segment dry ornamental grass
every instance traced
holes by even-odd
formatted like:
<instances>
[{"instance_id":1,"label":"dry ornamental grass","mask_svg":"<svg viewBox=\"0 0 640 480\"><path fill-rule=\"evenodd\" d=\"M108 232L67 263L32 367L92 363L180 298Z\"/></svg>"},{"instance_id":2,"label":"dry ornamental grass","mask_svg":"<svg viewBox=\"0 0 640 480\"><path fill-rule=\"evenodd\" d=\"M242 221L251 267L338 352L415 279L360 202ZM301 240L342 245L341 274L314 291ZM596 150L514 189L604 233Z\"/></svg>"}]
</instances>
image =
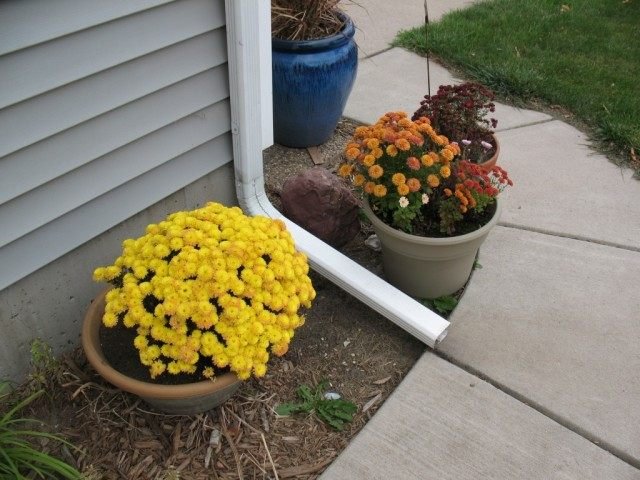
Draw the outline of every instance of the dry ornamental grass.
<instances>
[{"instance_id":1,"label":"dry ornamental grass","mask_svg":"<svg viewBox=\"0 0 640 480\"><path fill-rule=\"evenodd\" d=\"M337 6L340 0L272 0L271 4L272 22L272 34L274 38L290 40L306 40L322 38L338 33L344 25L344 21L340 18Z\"/></svg>"}]
</instances>

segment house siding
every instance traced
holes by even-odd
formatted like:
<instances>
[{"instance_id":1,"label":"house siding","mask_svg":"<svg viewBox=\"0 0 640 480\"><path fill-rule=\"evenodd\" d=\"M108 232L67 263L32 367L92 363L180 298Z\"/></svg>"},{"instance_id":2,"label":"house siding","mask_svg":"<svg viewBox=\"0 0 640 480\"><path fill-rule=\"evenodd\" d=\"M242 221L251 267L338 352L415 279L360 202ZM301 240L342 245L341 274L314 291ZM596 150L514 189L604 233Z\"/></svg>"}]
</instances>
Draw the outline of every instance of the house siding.
<instances>
[{"instance_id":1,"label":"house siding","mask_svg":"<svg viewBox=\"0 0 640 480\"><path fill-rule=\"evenodd\" d=\"M33 1L7 1L0 4L0 324L0 378L21 375L28 363L28 342L40 336L58 350L77 342L82 313L99 287L90 284L91 269L114 259L124 238L141 235L145 225L179 209L192 209L211 199L235 204L224 3L220 0L153 0L99 2L90 8L83 0Z\"/></svg>"}]
</instances>

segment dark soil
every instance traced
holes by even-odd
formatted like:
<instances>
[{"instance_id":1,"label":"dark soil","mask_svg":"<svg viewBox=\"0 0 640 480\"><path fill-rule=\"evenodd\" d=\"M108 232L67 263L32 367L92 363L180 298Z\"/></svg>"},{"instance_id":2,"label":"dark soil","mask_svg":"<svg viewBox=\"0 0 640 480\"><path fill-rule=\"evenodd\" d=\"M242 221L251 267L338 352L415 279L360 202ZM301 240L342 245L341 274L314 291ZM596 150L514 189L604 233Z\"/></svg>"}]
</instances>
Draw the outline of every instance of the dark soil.
<instances>
[{"instance_id":1,"label":"dark soil","mask_svg":"<svg viewBox=\"0 0 640 480\"><path fill-rule=\"evenodd\" d=\"M120 373L140 381L166 385L177 385L193 383L194 379L199 380L205 379L202 375L204 368L212 366L211 359L202 356L197 365L197 371L194 375L183 373L171 375L167 374L160 375L156 379L152 379L148 368L138 361L139 354L133 343L137 333L135 329L125 327L122 323L118 323L114 328L100 328L100 343L103 354L111 366ZM216 376L222 375L230 370L215 368Z\"/></svg>"},{"instance_id":2,"label":"dark soil","mask_svg":"<svg viewBox=\"0 0 640 480\"><path fill-rule=\"evenodd\" d=\"M465 217L464 221L457 223L455 227L456 229L454 233L450 235L441 232L437 209L429 208L429 205L423 208L423 222L418 225L410 234L421 236L435 238L449 238L464 235L475 231L489 223L496 211L498 205L494 204L487 206L480 214L475 211L470 211ZM385 223L389 224L392 223L392 218L388 218ZM385 221L384 217L375 213L381 220Z\"/></svg>"},{"instance_id":3,"label":"dark soil","mask_svg":"<svg viewBox=\"0 0 640 480\"><path fill-rule=\"evenodd\" d=\"M317 297L307 314L305 325L297 330L288 353L282 358L272 358L265 378L245 382L237 394L219 408L195 416L168 416L155 411L135 397L106 384L87 363L80 348L64 357L55 370L23 386L22 392L44 387L47 392L23 414L43 420L51 430L67 437L79 450L58 447L50 442L40 446L79 468L88 480L135 479L139 480L210 479L315 479L330 464L373 415L403 378L424 350L424 345L353 297L318 275L312 274ZM301 385L315 386L323 380L330 382L329 388L359 406L354 419L342 432L331 429L311 413L279 418L273 410L279 403L297 401L296 390ZM276 145L265 151L266 188L276 206L280 189L286 178L314 165L306 149L289 149ZM370 232L364 224L362 233L342 249L345 254L376 273L381 274L380 256L363 245ZM333 170L339 161L338 156L355 126L345 120L338 127L333 138L318 149L326 168ZM135 356L124 352L124 345L119 357Z\"/></svg>"}]
</instances>

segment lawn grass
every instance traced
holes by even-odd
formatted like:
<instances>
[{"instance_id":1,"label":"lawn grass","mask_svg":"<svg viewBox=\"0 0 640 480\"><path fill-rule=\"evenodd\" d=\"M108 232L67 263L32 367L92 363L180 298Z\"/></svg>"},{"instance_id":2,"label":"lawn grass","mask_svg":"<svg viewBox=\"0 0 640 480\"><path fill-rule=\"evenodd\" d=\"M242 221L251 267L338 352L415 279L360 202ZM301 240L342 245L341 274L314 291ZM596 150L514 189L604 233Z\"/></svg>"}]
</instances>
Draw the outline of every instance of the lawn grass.
<instances>
[{"instance_id":1,"label":"lawn grass","mask_svg":"<svg viewBox=\"0 0 640 480\"><path fill-rule=\"evenodd\" d=\"M445 63L459 68L468 76L490 87L499 95L517 103L525 105L540 101L548 105L557 105L569 110L592 130L591 135L606 149L621 156L639 174L640 164L634 154L640 156L640 0L489 0L460 11L455 11L429 26L429 50ZM426 54L424 27L398 33L393 44Z\"/></svg>"}]
</instances>

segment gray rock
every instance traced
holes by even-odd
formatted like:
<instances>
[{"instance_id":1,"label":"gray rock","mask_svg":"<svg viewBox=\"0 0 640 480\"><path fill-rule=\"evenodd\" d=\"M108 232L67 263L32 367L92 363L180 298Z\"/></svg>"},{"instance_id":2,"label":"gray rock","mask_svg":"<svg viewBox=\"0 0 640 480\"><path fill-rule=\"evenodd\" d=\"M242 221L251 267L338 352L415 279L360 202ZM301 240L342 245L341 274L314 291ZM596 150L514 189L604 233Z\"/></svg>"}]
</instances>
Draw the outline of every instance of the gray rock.
<instances>
[{"instance_id":1,"label":"gray rock","mask_svg":"<svg viewBox=\"0 0 640 480\"><path fill-rule=\"evenodd\" d=\"M281 195L282 204L285 215L294 222L334 247L340 247L355 237L360 229L358 214L360 206L358 200L346 185L338 177L321 167L315 167L287 179L284 184Z\"/></svg>"}]
</instances>

